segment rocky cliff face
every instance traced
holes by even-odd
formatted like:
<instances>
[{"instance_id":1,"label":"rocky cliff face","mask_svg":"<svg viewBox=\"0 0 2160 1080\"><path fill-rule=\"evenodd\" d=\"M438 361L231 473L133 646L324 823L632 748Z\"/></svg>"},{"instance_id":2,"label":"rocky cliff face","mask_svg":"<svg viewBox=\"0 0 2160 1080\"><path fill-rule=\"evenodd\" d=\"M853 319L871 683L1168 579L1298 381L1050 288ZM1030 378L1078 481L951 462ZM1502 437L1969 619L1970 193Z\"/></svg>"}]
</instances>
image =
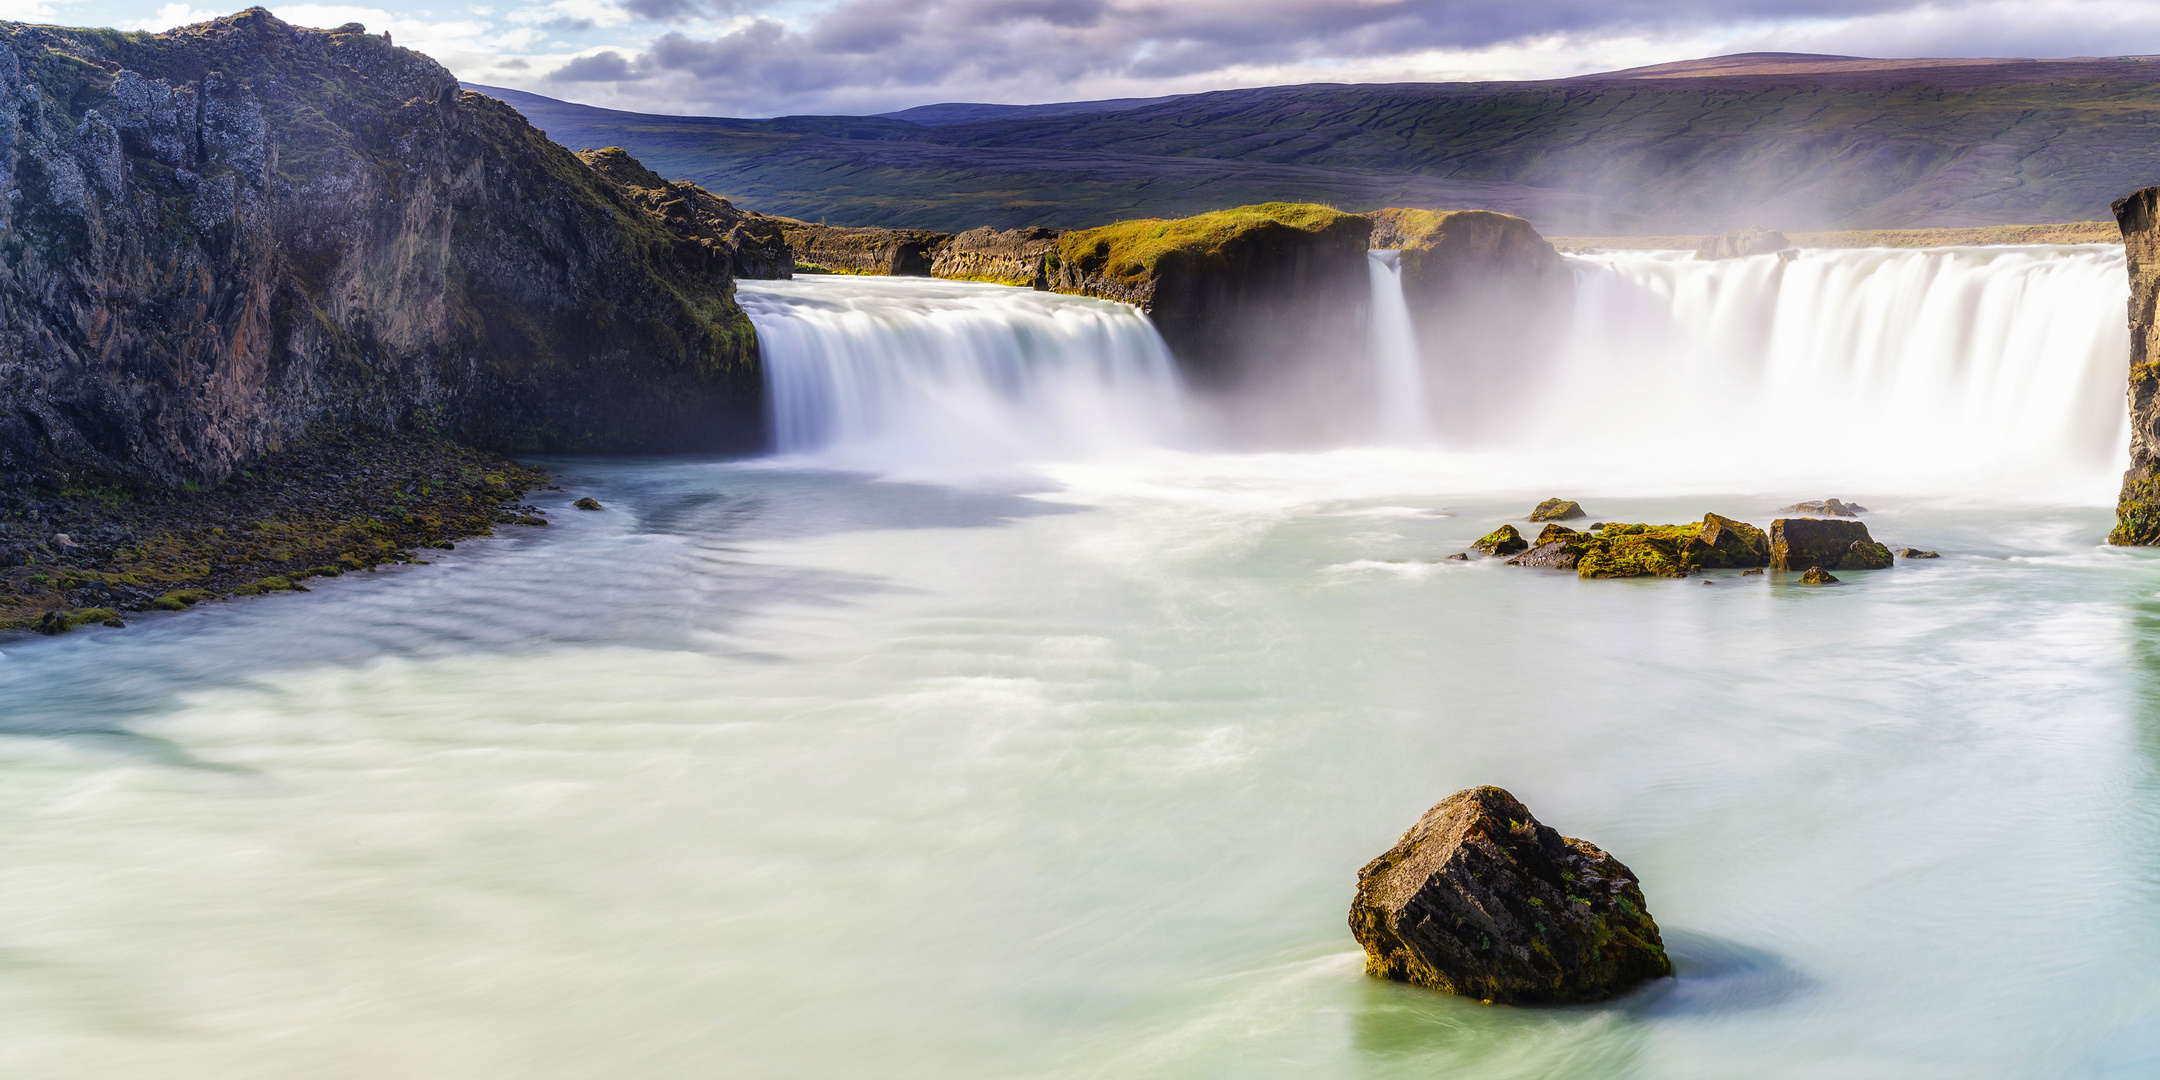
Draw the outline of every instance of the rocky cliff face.
<instances>
[{"instance_id":1,"label":"rocky cliff face","mask_svg":"<svg viewBox=\"0 0 2160 1080\"><path fill-rule=\"evenodd\" d=\"M1226 401L1238 432L1267 441L1328 439L1358 430L1368 414L1372 387L1365 351L1370 285L1366 255L1372 219L1317 206L1276 202L1172 220L1145 220L1068 233L1059 238L1044 267L1048 288L1137 304L1150 315L1191 385Z\"/></svg>"},{"instance_id":2,"label":"rocky cliff face","mask_svg":"<svg viewBox=\"0 0 2160 1080\"><path fill-rule=\"evenodd\" d=\"M957 234L936 253L931 268L932 276L1048 288L1044 267L1045 257L1053 250L1061 233L1047 228L1018 228L1006 230L983 227Z\"/></svg>"},{"instance_id":3,"label":"rocky cliff face","mask_svg":"<svg viewBox=\"0 0 2160 1080\"><path fill-rule=\"evenodd\" d=\"M623 192L631 201L676 232L728 253L733 277L740 279L790 279L795 260L787 244L782 220L739 208L730 201L689 182L665 180L618 147L577 152L577 157Z\"/></svg>"},{"instance_id":4,"label":"rocky cliff face","mask_svg":"<svg viewBox=\"0 0 2160 1080\"><path fill-rule=\"evenodd\" d=\"M2118 522L2108 538L2113 545L2160 545L2160 187L2147 187L2112 203L2124 243L2131 288L2128 315L2131 341L2128 388L2131 423L2130 464L2118 500Z\"/></svg>"},{"instance_id":5,"label":"rocky cliff face","mask_svg":"<svg viewBox=\"0 0 2160 1080\"><path fill-rule=\"evenodd\" d=\"M779 218L796 263L826 271L877 275L928 276L938 252L951 242L954 234L916 230L827 226Z\"/></svg>"},{"instance_id":6,"label":"rocky cliff face","mask_svg":"<svg viewBox=\"0 0 2160 1080\"><path fill-rule=\"evenodd\" d=\"M1525 219L1491 212L1388 209L1374 212L1373 248L1400 248L1402 284L1428 375L1428 411L1446 430L1466 435L1486 432L1515 420L1501 407L1511 386L1520 385L1520 370L1550 362L1568 325L1573 305L1573 278L1558 251ZM1445 378L1433 377L1431 370L1444 363Z\"/></svg>"},{"instance_id":7,"label":"rocky cliff face","mask_svg":"<svg viewBox=\"0 0 2160 1080\"><path fill-rule=\"evenodd\" d=\"M10 478L217 481L248 458L323 423L387 430L417 424L509 451L666 450L757 446L761 395L752 329L732 300L731 251L676 227L494 100L462 91L442 66L351 24L327 32L295 28L258 9L160 35L0 24L0 304L0 470Z\"/></svg>"}]
</instances>

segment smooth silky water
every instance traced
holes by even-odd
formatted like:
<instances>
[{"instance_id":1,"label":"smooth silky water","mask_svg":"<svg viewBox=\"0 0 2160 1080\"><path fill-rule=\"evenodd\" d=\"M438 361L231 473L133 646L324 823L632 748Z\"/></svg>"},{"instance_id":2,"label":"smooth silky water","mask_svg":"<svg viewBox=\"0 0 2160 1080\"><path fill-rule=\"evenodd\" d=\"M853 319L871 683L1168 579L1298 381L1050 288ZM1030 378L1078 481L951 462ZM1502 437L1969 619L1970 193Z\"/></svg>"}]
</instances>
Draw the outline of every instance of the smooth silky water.
<instances>
[{"instance_id":1,"label":"smooth silky water","mask_svg":"<svg viewBox=\"0 0 2160 1080\"><path fill-rule=\"evenodd\" d=\"M1893 385L1920 361L1981 402L2028 386L2024 424L2075 428L2053 402L2114 429L2060 445L1991 438L1937 401L1877 445L1934 448L1911 472L1841 447L1813 465L1771 446L1669 469L1621 444L1373 447L1298 454L1211 454L1145 422L1129 444L1074 443L1061 418L1177 397L1145 350L1115 364L1089 344L1125 334L1127 310L974 286L841 280L743 286L779 377L843 410L850 383L813 374L858 319L902 335L970 337L982 305L1016 304L1034 359L1000 366L1001 345L925 353L919 411L835 424L768 461L565 459L547 530L514 530L414 567L325 581L316 590L1 647L0 1075L286 1077L2138 1077L2160 1063L2160 568L2150 553L2102 547L2120 448L2121 258L2101 251L1827 253L1709 265L1636 255L1577 259L1581 323L1617 319L1714 371L1709 333L1729 333L1717 406L1786 424L1763 335L1794 333L1779 311L1845 317L1793 292L1811 262L1933 260L1934 289L1968 289L1959 261L1988 259L2021 290L2083 272L2096 322L2039 333L2022 353L1975 329L1958 347L1911 340L1878 360ZM1366 978L1344 922L1357 870L1439 797L1474 783L1504 784L1564 833L1592 838L1639 872L1680 974L1605 1007L1495 1008ZM1835 495L1866 503L1875 535L1945 556L1808 590L1779 575L1617 582L1438 560L1551 493L1577 497L1601 520L1680 521L1711 510L1766 523L1787 500ZM1032 413L1047 453L1024 455L1006 425L972 448L961 426L912 459L902 433L932 409L988 410L1060 381L1093 404ZM1542 423L1573 400L1543 373L1521 391ZM827 468L825 447L853 466L878 445L897 456L888 475ZM1608 433L1658 404L1608 395ZM1896 318L1848 340L1879 346Z\"/></svg>"}]
</instances>

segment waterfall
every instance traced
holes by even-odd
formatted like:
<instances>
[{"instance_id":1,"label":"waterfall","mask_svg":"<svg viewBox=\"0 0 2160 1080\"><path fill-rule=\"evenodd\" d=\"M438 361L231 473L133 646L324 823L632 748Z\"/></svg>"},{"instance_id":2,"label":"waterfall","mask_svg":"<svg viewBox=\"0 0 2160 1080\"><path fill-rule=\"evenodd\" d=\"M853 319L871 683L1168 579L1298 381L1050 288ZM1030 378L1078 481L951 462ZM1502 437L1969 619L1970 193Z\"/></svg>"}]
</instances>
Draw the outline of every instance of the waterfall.
<instances>
[{"instance_id":1,"label":"waterfall","mask_svg":"<svg viewBox=\"0 0 2160 1080\"><path fill-rule=\"evenodd\" d=\"M2126 455L2127 277L2119 245L1803 250L1795 257L1697 261L1684 252L1619 252L1571 257L1578 297L1570 343L1554 363L1519 387L1518 414L1541 442L1675 477L1717 474L1782 483L1784 478L1960 491L1985 489L2090 500L2094 492L2110 494Z\"/></svg>"},{"instance_id":2,"label":"waterfall","mask_svg":"<svg viewBox=\"0 0 2160 1080\"><path fill-rule=\"evenodd\" d=\"M1379 438L1392 442L1419 442L1430 437L1423 366L1402 285L1399 250L1373 250L1367 254L1372 297L1368 347L1373 361Z\"/></svg>"},{"instance_id":3,"label":"waterfall","mask_svg":"<svg viewBox=\"0 0 2160 1080\"><path fill-rule=\"evenodd\" d=\"M2127 279L2121 249L2110 245L1799 251L1795 257L1696 261L1687 252L1614 252L1570 257L1577 301L1563 344L1535 361L1452 373L1481 359L1468 353L1420 357L1394 252L1372 252L1368 266L1373 299L1368 348L1344 353L1377 388L1368 441L1436 444L1486 462L1535 465L1537 475L1608 490L2007 493L2093 503L2111 494L2126 452ZM837 465L872 469L989 468L1188 443L1208 408L1186 402L1164 346L1145 316L1125 305L999 286L921 278L825 277L738 284L738 296L760 335L777 449ZM1452 407L1481 421L1476 430L1451 430L1428 412L1427 387L1446 387Z\"/></svg>"},{"instance_id":4,"label":"waterfall","mask_svg":"<svg viewBox=\"0 0 2160 1080\"><path fill-rule=\"evenodd\" d=\"M777 450L843 465L875 468L999 467L1023 461L1095 455L1116 449L1178 441L1182 428L1180 392L1168 352L1146 317L1127 305L993 285L917 278L807 276L790 281L740 281L736 297L755 326L765 366L770 420Z\"/></svg>"}]
</instances>

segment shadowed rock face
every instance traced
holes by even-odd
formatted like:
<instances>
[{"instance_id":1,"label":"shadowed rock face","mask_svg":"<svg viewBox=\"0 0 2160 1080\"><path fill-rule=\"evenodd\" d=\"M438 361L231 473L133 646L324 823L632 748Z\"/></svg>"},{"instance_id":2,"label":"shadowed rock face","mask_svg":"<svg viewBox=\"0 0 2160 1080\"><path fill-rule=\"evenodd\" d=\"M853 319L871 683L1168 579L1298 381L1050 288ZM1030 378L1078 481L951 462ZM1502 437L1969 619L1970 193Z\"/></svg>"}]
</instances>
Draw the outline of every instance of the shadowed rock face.
<instances>
[{"instance_id":1,"label":"shadowed rock face","mask_svg":"<svg viewBox=\"0 0 2160 1080\"><path fill-rule=\"evenodd\" d=\"M1401 281L1427 376L1427 409L1443 430L1466 436L1501 433L1516 419L1509 411L1526 374L1552 362L1573 313L1573 280L1562 256L1526 219L1492 212L1388 209L1372 212L1374 249L1400 248Z\"/></svg>"},{"instance_id":2,"label":"shadowed rock face","mask_svg":"<svg viewBox=\"0 0 2160 1080\"><path fill-rule=\"evenodd\" d=\"M0 24L0 176L10 193L0 219L0 473L16 479L104 478L150 482L217 481L243 461L321 423L388 431L419 424L503 451L745 449L761 445L761 390L751 327L733 302L729 254L669 227L499 101L464 92L442 66L351 25L327 32L295 28L258 9L160 35Z\"/></svg>"},{"instance_id":3,"label":"shadowed rock face","mask_svg":"<svg viewBox=\"0 0 2160 1080\"><path fill-rule=\"evenodd\" d=\"M2147 187L2112 204L2125 245L2131 290L2128 314L2131 339L2128 391L2131 422L2130 464L2118 499L2118 523L2107 538L2112 545L2160 545L2160 392L2160 321L2156 321L2156 308L2160 308L2160 188Z\"/></svg>"},{"instance_id":4,"label":"shadowed rock face","mask_svg":"<svg viewBox=\"0 0 2160 1080\"><path fill-rule=\"evenodd\" d=\"M1429 810L1390 850L1362 868L1349 922L1353 934L1366 950L1368 974L1498 1003L1551 1004L1606 1000L1673 971L1634 874L1620 861L1586 841L1559 836L1504 789L1488 786L1460 791Z\"/></svg>"},{"instance_id":5,"label":"shadowed rock face","mask_svg":"<svg viewBox=\"0 0 2160 1080\"><path fill-rule=\"evenodd\" d=\"M1059 231L1038 227L1003 230L981 227L958 234L934 258L930 273L937 277L986 281L1048 289L1048 283L1044 271L1044 259L1055 246Z\"/></svg>"},{"instance_id":6,"label":"shadowed rock face","mask_svg":"<svg viewBox=\"0 0 2160 1080\"><path fill-rule=\"evenodd\" d=\"M836 227L782 219L786 242L797 263L815 264L828 270L853 273L902 276L928 276L939 253L952 241L952 233L900 229Z\"/></svg>"}]
</instances>

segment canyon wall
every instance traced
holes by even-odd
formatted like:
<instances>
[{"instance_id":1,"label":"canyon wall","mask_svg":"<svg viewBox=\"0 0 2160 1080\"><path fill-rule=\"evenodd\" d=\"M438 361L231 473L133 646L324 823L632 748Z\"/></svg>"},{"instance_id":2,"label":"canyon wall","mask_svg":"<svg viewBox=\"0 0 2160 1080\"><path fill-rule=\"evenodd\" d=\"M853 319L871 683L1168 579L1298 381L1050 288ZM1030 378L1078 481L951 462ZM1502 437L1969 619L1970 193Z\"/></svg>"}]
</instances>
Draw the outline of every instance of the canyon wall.
<instances>
[{"instance_id":1,"label":"canyon wall","mask_svg":"<svg viewBox=\"0 0 2160 1080\"><path fill-rule=\"evenodd\" d=\"M324 32L294 27L257 9L161 35L0 24L0 278L0 476L9 481L217 482L249 458L321 424L390 431L417 425L509 452L752 449L762 444L762 393L753 332L731 297L738 253L721 234L684 227L543 136L506 104L464 91L443 67L355 24Z\"/></svg>"},{"instance_id":2,"label":"canyon wall","mask_svg":"<svg viewBox=\"0 0 2160 1080\"><path fill-rule=\"evenodd\" d=\"M2128 401L2131 421L2130 464L2118 499L2118 522L2108 538L2113 545L2160 545L2160 323L2155 320L2160 311L2160 187L2146 187L2112 204L2124 243L2131 289L2128 311L2131 343L2128 380Z\"/></svg>"}]
</instances>

